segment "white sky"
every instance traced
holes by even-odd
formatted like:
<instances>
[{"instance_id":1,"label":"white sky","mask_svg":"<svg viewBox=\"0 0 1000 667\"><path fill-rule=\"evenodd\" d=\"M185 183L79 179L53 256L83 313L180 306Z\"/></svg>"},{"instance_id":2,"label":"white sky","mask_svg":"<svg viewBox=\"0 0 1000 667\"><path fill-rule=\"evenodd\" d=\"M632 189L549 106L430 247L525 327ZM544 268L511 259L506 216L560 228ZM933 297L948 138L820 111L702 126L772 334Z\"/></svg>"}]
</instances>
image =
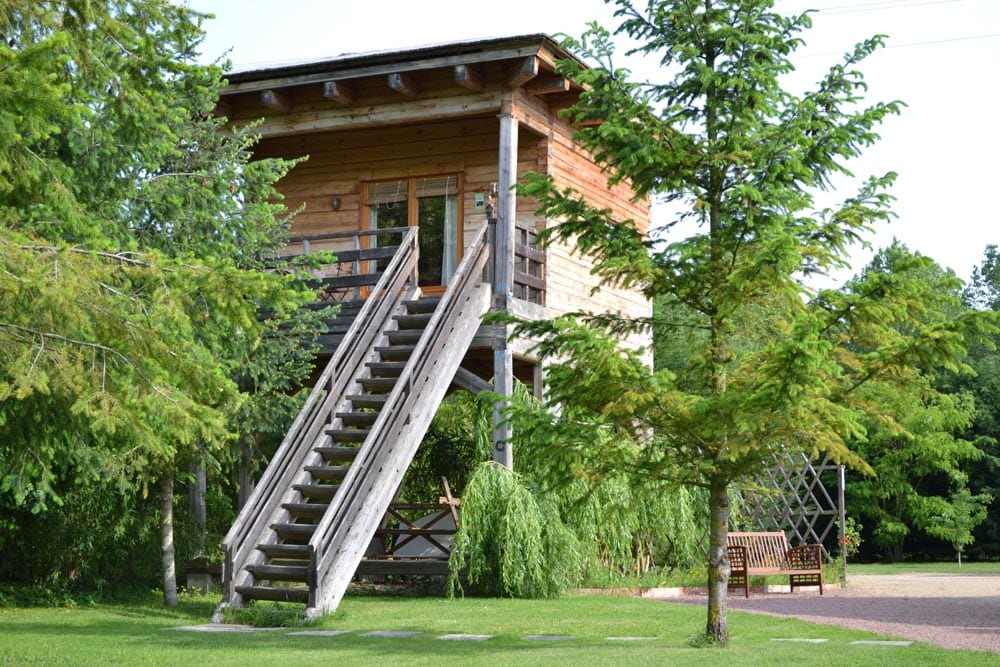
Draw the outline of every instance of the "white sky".
<instances>
[{"instance_id":1,"label":"white sky","mask_svg":"<svg viewBox=\"0 0 1000 667\"><path fill-rule=\"evenodd\" d=\"M815 8L814 28L803 35L808 44L793 58L798 69L792 86L809 86L858 41L876 33L889 35L888 46L863 64L870 101L903 100L909 107L882 126L882 141L849 166L858 177L895 171L900 175L893 190L897 220L878 229L871 243L878 249L895 237L967 279L989 243L1000 243L1000 217L991 203L994 188L1000 189L1000 132L996 124L1000 84L1000 0L777 0L777 10L786 14ZM180 0L196 10L213 13L202 50L207 61L228 54L235 68L455 41L535 33L580 35L589 21L598 20L610 30L619 25L603 0L349 0ZM859 249L854 255L854 271L860 270L872 255ZM639 65L632 65L637 79L656 75ZM854 186L846 182L837 196L853 195Z\"/></svg>"}]
</instances>

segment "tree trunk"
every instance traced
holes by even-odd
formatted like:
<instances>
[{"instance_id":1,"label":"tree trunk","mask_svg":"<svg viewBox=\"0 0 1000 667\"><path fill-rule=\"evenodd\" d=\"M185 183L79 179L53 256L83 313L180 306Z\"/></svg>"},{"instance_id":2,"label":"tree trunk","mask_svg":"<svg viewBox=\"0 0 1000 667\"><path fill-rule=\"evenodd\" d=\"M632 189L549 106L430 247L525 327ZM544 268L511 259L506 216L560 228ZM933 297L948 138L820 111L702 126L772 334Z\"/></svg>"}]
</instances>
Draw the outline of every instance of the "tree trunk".
<instances>
[{"instance_id":1,"label":"tree trunk","mask_svg":"<svg viewBox=\"0 0 1000 667\"><path fill-rule=\"evenodd\" d=\"M715 643L721 645L728 642L727 605L728 583L730 568L726 547L730 509L730 502L728 494L728 484L716 475L710 481L710 493L709 504L710 514L708 588L708 601L706 634Z\"/></svg>"},{"instance_id":2,"label":"tree trunk","mask_svg":"<svg viewBox=\"0 0 1000 667\"><path fill-rule=\"evenodd\" d=\"M247 502L255 487L254 470L254 452L255 448L253 444L245 440L241 440L240 451L240 457L238 467L238 489L237 510L241 510Z\"/></svg>"},{"instance_id":3,"label":"tree trunk","mask_svg":"<svg viewBox=\"0 0 1000 667\"><path fill-rule=\"evenodd\" d=\"M178 605L175 558L173 513L174 493L173 489L174 483L173 471L165 472L161 481L160 496L161 552L164 604L169 607L174 607Z\"/></svg>"},{"instance_id":4,"label":"tree trunk","mask_svg":"<svg viewBox=\"0 0 1000 667\"><path fill-rule=\"evenodd\" d=\"M204 554L207 541L207 505L206 501L207 485L207 473L205 467L200 462L193 465L192 470L192 481L189 487L189 508L191 512L196 549L196 555L200 556Z\"/></svg>"}]
</instances>

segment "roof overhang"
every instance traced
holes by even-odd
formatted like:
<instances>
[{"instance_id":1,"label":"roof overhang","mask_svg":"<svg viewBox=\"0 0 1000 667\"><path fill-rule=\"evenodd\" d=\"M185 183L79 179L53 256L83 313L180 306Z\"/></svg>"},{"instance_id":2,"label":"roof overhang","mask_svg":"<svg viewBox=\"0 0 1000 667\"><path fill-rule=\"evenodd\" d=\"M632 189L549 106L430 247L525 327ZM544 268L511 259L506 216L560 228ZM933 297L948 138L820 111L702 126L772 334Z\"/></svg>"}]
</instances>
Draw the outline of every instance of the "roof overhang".
<instances>
[{"instance_id":1,"label":"roof overhang","mask_svg":"<svg viewBox=\"0 0 1000 667\"><path fill-rule=\"evenodd\" d=\"M550 36L541 33L520 36L474 40L359 54L346 54L332 58L296 63L286 63L229 72L226 76L228 83L221 91L222 96L325 82L332 79L343 80L465 65L476 65L488 62L535 58L544 70L553 71L558 60L576 58L562 49Z\"/></svg>"}]
</instances>

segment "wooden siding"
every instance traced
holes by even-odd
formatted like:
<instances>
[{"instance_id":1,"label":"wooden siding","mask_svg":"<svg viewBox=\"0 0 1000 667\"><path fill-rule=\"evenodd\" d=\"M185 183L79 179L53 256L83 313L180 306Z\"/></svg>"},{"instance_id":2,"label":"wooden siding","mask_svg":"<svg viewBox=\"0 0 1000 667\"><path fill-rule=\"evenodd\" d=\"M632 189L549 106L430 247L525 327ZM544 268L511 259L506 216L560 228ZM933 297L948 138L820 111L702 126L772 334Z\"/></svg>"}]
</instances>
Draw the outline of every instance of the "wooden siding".
<instances>
[{"instance_id":1,"label":"wooden siding","mask_svg":"<svg viewBox=\"0 0 1000 667\"><path fill-rule=\"evenodd\" d=\"M356 230L362 225L362 182L454 173L461 175L463 184L464 237L467 244L486 221L486 208L476 209L476 193L488 193L491 183L496 181L497 122L495 118L485 117L451 121L338 132L318 133L263 141L258 150L258 156L308 157L307 161L296 166L278 185L290 209L303 208L296 216L293 225L293 235L307 235L336 231ZM332 206L333 197L340 198L340 209L335 211Z\"/></svg>"},{"instance_id":2,"label":"wooden siding","mask_svg":"<svg viewBox=\"0 0 1000 667\"><path fill-rule=\"evenodd\" d=\"M593 206L611 209L618 220L633 219L643 233L649 230L649 200L632 201L635 195L625 183L608 189L607 176L573 140L574 128L541 101L529 95L519 100L519 110L527 125L537 129L547 128L547 134L536 143L536 170L543 170L552 175L558 188L570 187L583 194ZM651 316L651 303L638 291L604 287L592 294L599 281L590 272L592 265L591 258L581 256L571 244L554 243L547 246L547 303L546 315L551 316L571 311L614 312L633 317ZM633 335L628 342L633 347L645 347L651 363L651 335ZM533 215L534 202L519 203L518 215ZM536 221L536 224L552 225L555 221Z\"/></svg>"},{"instance_id":3,"label":"wooden siding","mask_svg":"<svg viewBox=\"0 0 1000 667\"><path fill-rule=\"evenodd\" d=\"M563 104L557 95L532 95L521 89L507 90L497 81L510 72L510 63L484 63L480 75L486 86L473 91L456 83L452 69L421 72L413 99L391 88L387 76L338 79L358 103L344 104L324 97L324 87L316 84L294 86L281 91L286 109L262 107L260 92L236 92L228 97L233 121L265 116L264 137L257 149L258 156L307 157L278 184L289 208L298 211L293 224L293 236L357 230L363 226L362 182L459 173L462 180L463 242L467 244L486 220L486 208L476 208L477 193L486 196L498 179L499 105L503 98L511 99L520 125L517 172L520 179L528 170L551 173L559 186L576 188L595 206L610 208L619 219L634 218L642 231L648 230L649 202L632 200L633 194L625 184L608 189L606 176L573 141L574 129L552 109ZM549 317L575 310L617 312L634 317L649 316L652 306L640 293L605 288L591 294L598 282L590 273L590 259L577 254L571 244L551 244L546 250L546 308L522 308L523 316ZM517 198L517 225L542 230L551 223L535 215L536 202L526 197ZM634 336L628 343L649 348L650 336ZM310 124L309 118L336 119L333 123ZM527 344L514 345L519 355L527 353ZM333 245L313 249L347 250ZM442 109L450 109L447 119L440 119ZM332 204L335 197L340 201L338 210Z\"/></svg>"}]
</instances>

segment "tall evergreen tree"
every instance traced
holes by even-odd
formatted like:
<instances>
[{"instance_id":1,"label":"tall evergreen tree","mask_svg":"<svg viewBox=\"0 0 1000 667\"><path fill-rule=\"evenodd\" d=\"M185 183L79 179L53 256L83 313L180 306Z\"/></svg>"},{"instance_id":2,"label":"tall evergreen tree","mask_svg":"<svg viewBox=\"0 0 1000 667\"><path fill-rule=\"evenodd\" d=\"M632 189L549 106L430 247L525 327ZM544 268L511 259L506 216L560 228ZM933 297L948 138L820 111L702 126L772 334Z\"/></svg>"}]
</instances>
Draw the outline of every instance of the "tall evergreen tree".
<instances>
[{"instance_id":1,"label":"tall evergreen tree","mask_svg":"<svg viewBox=\"0 0 1000 667\"><path fill-rule=\"evenodd\" d=\"M251 135L222 132L223 120L211 116L222 82L220 68L196 64L203 16L164 0L11 0L0 6L0 284L0 427L6 436L0 444L0 495L6 503L40 512L88 483L160 488L163 498L165 595L172 598L172 521L168 521L175 473L195 460L226 460L229 442L242 424L246 438L266 420L280 420L291 408L290 390L309 373L308 353L301 353L299 334L319 329L300 308L314 297L286 272L266 271L285 239L289 221L272 185L292 165L278 160L250 161ZM244 390L265 390L250 402Z\"/></svg>"},{"instance_id":2,"label":"tall evergreen tree","mask_svg":"<svg viewBox=\"0 0 1000 667\"><path fill-rule=\"evenodd\" d=\"M846 162L877 140L876 126L900 109L898 103L861 104L865 86L856 66L883 43L879 36L860 43L810 91L797 96L781 87L810 15L780 16L771 0L652 0L644 5L617 0L618 34L637 44L632 53L653 59L671 78L665 83L635 83L627 70L614 69L614 35L597 25L568 47L597 66L585 70L575 62L563 62L559 71L585 85L580 102L567 113L582 127L577 137L607 169L609 182L628 181L639 196L657 196L674 205L677 214L647 234L537 175L522 191L538 198L539 211L555 222L546 234L570 242L595 259L595 271L605 284L640 289L650 298L666 296L677 306L657 326L687 339L687 361L681 368L653 370L615 343L614 333L648 327L652 323L578 314L553 321L521 325L519 332L544 337L537 351L552 362L547 371L549 414L533 419L527 433L563 463L569 479L622 470L706 488L710 513L708 637L719 644L728 640L726 540L731 487L747 474L765 467L779 449L829 453L835 460L871 470L846 442L863 436L864 403L856 390L875 379L890 378L906 367L935 363L958 366L966 331L979 321L969 314L952 321L926 317L925 287L915 282L871 275L849 292L810 289L809 278L847 265L847 249L865 236L873 222L888 219L890 174L866 180L858 193L833 209L814 211L813 194L847 171ZM681 239L671 236L680 221L699 225L695 234ZM620 446L627 437L639 446Z\"/></svg>"}]
</instances>

